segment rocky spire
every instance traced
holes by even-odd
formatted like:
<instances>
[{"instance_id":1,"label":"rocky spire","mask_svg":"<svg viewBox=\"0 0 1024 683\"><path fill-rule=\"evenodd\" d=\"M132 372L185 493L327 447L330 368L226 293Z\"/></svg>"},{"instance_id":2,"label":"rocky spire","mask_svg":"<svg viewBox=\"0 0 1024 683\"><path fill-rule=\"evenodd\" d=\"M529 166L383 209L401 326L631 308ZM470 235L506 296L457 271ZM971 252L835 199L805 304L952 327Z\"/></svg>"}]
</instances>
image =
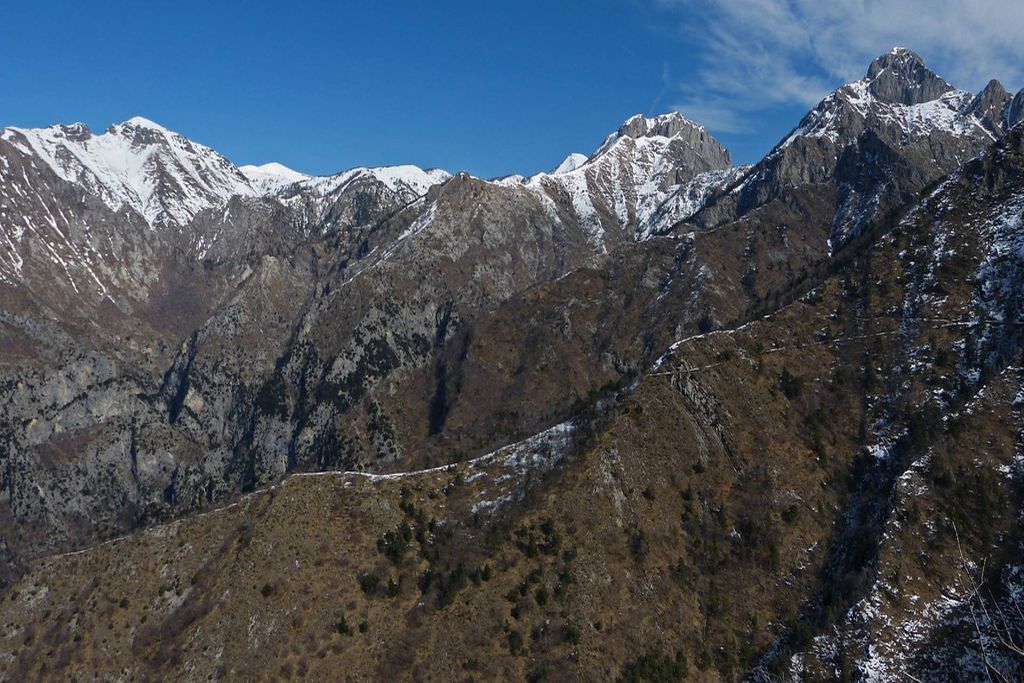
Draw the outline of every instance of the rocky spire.
<instances>
[{"instance_id":1,"label":"rocky spire","mask_svg":"<svg viewBox=\"0 0 1024 683\"><path fill-rule=\"evenodd\" d=\"M950 84L927 68L920 56L908 49L898 47L872 61L867 74L869 85L869 91L878 99L888 103L910 105L931 101L954 89Z\"/></svg>"},{"instance_id":2,"label":"rocky spire","mask_svg":"<svg viewBox=\"0 0 1024 683\"><path fill-rule=\"evenodd\" d=\"M998 136L1005 132L1005 118L1004 114L1011 100L1011 95L1007 92L999 81L994 79L989 81L985 88L974 97L968 106L967 111L978 119L989 131Z\"/></svg>"}]
</instances>

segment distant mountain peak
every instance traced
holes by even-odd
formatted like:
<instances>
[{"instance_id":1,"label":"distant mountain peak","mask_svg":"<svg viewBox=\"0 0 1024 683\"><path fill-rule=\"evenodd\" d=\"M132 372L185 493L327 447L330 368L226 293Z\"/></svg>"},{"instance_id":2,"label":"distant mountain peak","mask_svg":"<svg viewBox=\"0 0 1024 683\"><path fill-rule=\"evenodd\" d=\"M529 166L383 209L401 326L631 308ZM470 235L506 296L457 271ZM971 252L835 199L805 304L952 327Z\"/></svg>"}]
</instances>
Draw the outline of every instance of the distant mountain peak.
<instances>
[{"instance_id":1,"label":"distant mountain peak","mask_svg":"<svg viewBox=\"0 0 1024 683\"><path fill-rule=\"evenodd\" d=\"M625 121L613 134L609 135L601 146L590 158L592 160L608 151L623 139L636 140L660 139L674 142L679 139L703 156L708 152L713 156L725 156L725 166L731 165L731 159L728 154L703 126L689 119L679 112L673 111L651 117L640 114L636 114Z\"/></svg>"},{"instance_id":2,"label":"distant mountain peak","mask_svg":"<svg viewBox=\"0 0 1024 683\"><path fill-rule=\"evenodd\" d=\"M606 250L606 236L624 233L635 239L644 239L661 231L664 227L690 215L711 189L730 174L731 157L728 151L703 127L675 111L655 116L634 115L621 124L590 157L572 153L552 172L538 174L528 179L513 177L501 179L500 184L508 186L521 185L542 195L545 206L554 207L556 203L568 200L567 213L576 217L596 249Z\"/></svg>"},{"instance_id":3,"label":"distant mountain peak","mask_svg":"<svg viewBox=\"0 0 1024 683\"><path fill-rule=\"evenodd\" d=\"M141 116L110 126L102 135L94 135L85 124L56 125L45 128L6 128L1 136L25 152L35 155L54 170L59 177L79 185L100 199L115 211L127 206L138 212L150 225L165 224L185 225L201 210L215 206L236 194L253 194L248 181L229 161L217 153Z\"/></svg>"},{"instance_id":4,"label":"distant mountain peak","mask_svg":"<svg viewBox=\"0 0 1024 683\"><path fill-rule=\"evenodd\" d=\"M1000 97L1008 94L1001 82L996 79L991 79L986 85L984 89L979 93L979 97L986 96L991 96Z\"/></svg>"},{"instance_id":5,"label":"distant mountain peak","mask_svg":"<svg viewBox=\"0 0 1024 683\"><path fill-rule=\"evenodd\" d=\"M590 159L584 154L576 152L570 154L550 173L553 175L567 173L578 168L588 161Z\"/></svg>"},{"instance_id":6,"label":"distant mountain peak","mask_svg":"<svg viewBox=\"0 0 1024 683\"><path fill-rule=\"evenodd\" d=\"M183 136L151 120L141 116L135 116L120 123L111 125L107 130L106 134L116 136L128 140L135 146L147 146L165 143L168 138Z\"/></svg>"},{"instance_id":7,"label":"distant mountain peak","mask_svg":"<svg viewBox=\"0 0 1024 683\"><path fill-rule=\"evenodd\" d=\"M679 112L674 111L650 117L640 114L636 114L628 119L620 126L615 135L617 137L641 138L646 137L674 137L684 130L698 129L703 131L703 126L687 118Z\"/></svg>"},{"instance_id":8,"label":"distant mountain peak","mask_svg":"<svg viewBox=\"0 0 1024 683\"><path fill-rule=\"evenodd\" d=\"M243 165L238 169L246 178L255 190L262 194L272 193L282 188L309 178L310 176L294 170L277 162L270 162L260 165Z\"/></svg>"},{"instance_id":9,"label":"distant mountain peak","mask_svg":"<svg viewBox=\"0 0 1024 683\"><path fill-rule=\"evenodd\" d=\"M128 119L120 124L115 124L121 127L133 127L146 128L169 132L169 130L163 126L151 120L141 116L135 116Z\"/></svg>"},{"instance_id":10,"label":"distant mountain peak","mask_svg":"<svg viewBox=\"0 0 1024 683\"><path fill-rule=\"evenodd\" d=\"M992 79L983 90L973 97L966 109L966 113L973 115L985 129L995 136L1001 135L1005 130L1008 118L1008 111L1012 96L1005 89L999 81Z\"/></svg>"},{"instance_id":11,"label":"distant mountain peak","mask_svg":"<svg viewBox=\"0 0 1024 683\"><path fill-rule=\"evenodd\" d=\"M918 54L906 48L896 47L889 52L876 58L870 65L866 77L869 92L878 99L893 104L913 105L935 100L955 88L928 68Z\"/></svg>"},{"instance_id":12,"label":"distant mountain peak","mask_svg":"<svg viewBox=\"0 0 1024 683\"><path fill-rule=\"evenodd\" d=\"M873 79L886 69L893 69L899 72L906 72L920 68L927 68L922 57L912 50L902 47L894 47L893 49L873 60L869 66L866 78Z\"/></svg>"},{"instance_id":13,"label":"distant mountain peak","mask_svg":"<svg viewBox=\"0 0 1024 683\"><path fill-rule=\"evenodd\" d=\"M246 165L239 168L258 170L270 173L276 173L301 176L307 175L296 171L278 162L269 162L259 165Z\"/></svg>"}]
</instances>

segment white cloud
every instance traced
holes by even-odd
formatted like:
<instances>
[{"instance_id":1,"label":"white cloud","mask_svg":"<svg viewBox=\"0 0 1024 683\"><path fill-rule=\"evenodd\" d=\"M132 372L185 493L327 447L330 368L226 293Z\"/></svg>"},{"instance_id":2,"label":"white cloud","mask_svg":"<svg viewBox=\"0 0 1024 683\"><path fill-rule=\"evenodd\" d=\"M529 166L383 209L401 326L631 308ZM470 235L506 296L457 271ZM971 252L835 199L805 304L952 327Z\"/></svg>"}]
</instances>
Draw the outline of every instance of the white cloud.
<instances>
[{"instance_id":1,"label":"white cloud","mask_svg":"<svg viewBox=\"0 0 1024 683\"><path fill-rule=\"evenodd\" d=\"M1009 88L1024 83L1024 0L680 0L654 0L670 17L678 21L688 43L701 51L701 68L681 85L676 108L716 130L731 132L750 129L753 113L770 106L799 104L810 107L837 85L862 77L872 59L898 45L916 50L934 70L956 86L978 91L990 78L998 78Z\"/></svg>"}]
</instances>

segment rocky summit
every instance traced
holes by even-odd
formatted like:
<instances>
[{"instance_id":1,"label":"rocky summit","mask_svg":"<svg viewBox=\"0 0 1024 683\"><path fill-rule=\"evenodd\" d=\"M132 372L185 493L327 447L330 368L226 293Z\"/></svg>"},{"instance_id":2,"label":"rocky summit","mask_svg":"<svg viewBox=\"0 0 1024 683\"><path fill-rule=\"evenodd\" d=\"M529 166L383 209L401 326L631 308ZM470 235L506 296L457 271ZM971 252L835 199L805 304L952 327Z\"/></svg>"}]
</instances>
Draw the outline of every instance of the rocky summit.
<instances>
[{"instance_id":1,"label":"rocky summit","mask_svg":"<svg viewBox=\"0 0 1024 683\"><path fill-rule=\"evenodd\" d=\"M573 153L548 173L490 179L406 165L310 176L277 164L236 167L219 153L139 116L96 134L83 124L0 131L0 670L5 680L408 680L1016 680L1024 674L1024 248L1024 99L993 80L979 94L955 89L910 50L897 48L871 62L865 76L826 95L760 162L740 167L705 127L676 113L625 120L591 155Z\"/></svg>"}]
</instances>

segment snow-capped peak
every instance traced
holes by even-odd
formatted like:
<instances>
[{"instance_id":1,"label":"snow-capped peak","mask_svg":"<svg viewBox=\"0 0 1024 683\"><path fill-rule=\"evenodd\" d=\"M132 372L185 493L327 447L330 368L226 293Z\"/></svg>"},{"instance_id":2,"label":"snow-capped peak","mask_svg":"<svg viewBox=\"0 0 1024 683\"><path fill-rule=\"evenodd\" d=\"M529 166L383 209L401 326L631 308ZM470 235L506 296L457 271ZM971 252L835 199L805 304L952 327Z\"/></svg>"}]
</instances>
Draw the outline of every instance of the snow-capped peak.
<instances>
[{"instance_id":1,"label":"snow-capped peak","mask_svg":"<svg viewBox=\"0 0 1024 683\"><path fill-rule=\"evenodd\" d=\"M84 124L60 125L36 129L6 128L0 137L27 153L38 157L63 179L78 184L116 210L127 206L141 214L151 225L186 224L201 210L219 205L232 196L254 194L248 180L226 159L216 152L143 117L135 117L113 125L102 135L94 135Z\"/></svg>"},{"instance_id":2,"label":"snow-capped peak","mask_svg":"<svg viewBox=\"0 0 1024 683\"><path fill-rule=\"evenodd\" d=\"M690 136L694 134L703 139L710 137L703 126L687 118L680 113L674 111L652 117L636 114L625 121L615 132L608 136L604 142L591 158L596 157L609 149L622 139L662 138L671 139L684 134Z\"/></svg>"},{"instance_id":3,"label":"snow-capped peak","mask_svg":"<svg viewBox=\"0 0 1024 683\"><path fill-rule=\"evenodd\" d=\"M120 124L116 124L112 127L123 129L132 127L156 130L166 133L173 133L170 130L151 120L141 116L133 116Z\"/></svg>"},{"instance_id":4,"label":"snow-capped peak","mask_svg":"<svg viewBox=\"0 0 1024 683\"><path fill-rule=\"evenodd\" d=\"M285 187L310 178L311 176L296 171L276 162L270 162L260 165L244 165L239 167L239 171L246 177L254 190L261 194L272 194Z\"/></svg>"},{"instance_id":5,"label":"snow-capped peak","mask_svg":"<svg viewBox=\"0 0 1024 683\"><path fill-rule=\"evenodd\" d=\"M825 138L837 143L845 134L850 125L849 116L891 127L901 132L904 144L941 131L957 137L979 135L995 139L1012 121L1012 98L997 81L992 81L977 95L955 88L929 69L918 55L909 49L897 47L872 62L864 78L840 87L824 98L771 154L786 147L800 137Z\"/></svg>"},{"instance_id":6,"label":"snow-capped peak","mask_svg":"<svg viewBox=\"0 0 1024 683\"><path fill-rule=\"evenodd\" d=\"M578 168L588 161L589 157L581 153L574 152L568 155L551 173L551 175L555 175L569 172Z\"/></svg>"},{"instance_id":7,"label":"snow-capped peak","mask_svg":"<svg viewBox=\"0 0 1024 683\"><path fill-rule=\"evenodd\" d=\"M414 165L399 165L382 167L357 167L329 176L305 177L296 188L311 192L317 196L325 196L339 191L360 180L371 180L382 184L393 192L407 196L408 201L425 194L431 186L444 182L451 177L450 173L441 169L423 169Z\"/></svg>"},{"instance_id":8,"label":"snow-capped peak","mask_svg":"<svg viewBox=\"0 0 1024 683\"><path fill-rule=\"evenodd\" d=\"M315 222L329 220L334 221L337 217L331 217L331 212L339 198L348 195L364 194L382 206L386 205L398 208L413 202L426 194L431 187L445 182L451 178L451 174L441 169L423 169L411 164L385 167L357 167L329 176L307 176L293 183L281 185L277 190L270 193L278 200L288 205L299 204L311 212Z\"/></svg>"},{"instance_id":9,"label":"snow-capped peak","mask_svg":"<svg viewBox=\"0 0 1024 683\"><path fill-rule=\"evenodd\" d=\"M552 173L542 173L525 180L515 177L499 180L500 185L519 186L538 195L554 220L560 221L558 205L574 213L596 248L604 249L606 229L624 232L631 237L642 239L658 231L663 227L689 215L708 193L703 188L715 187L724 176L721 171L731 166L730 153L702 127L676 111L652 117L639 114L627 119L590 158L580 154L571 154ZM669 206L665 200L675 197Z\"/></svg>"}]
</instances>

